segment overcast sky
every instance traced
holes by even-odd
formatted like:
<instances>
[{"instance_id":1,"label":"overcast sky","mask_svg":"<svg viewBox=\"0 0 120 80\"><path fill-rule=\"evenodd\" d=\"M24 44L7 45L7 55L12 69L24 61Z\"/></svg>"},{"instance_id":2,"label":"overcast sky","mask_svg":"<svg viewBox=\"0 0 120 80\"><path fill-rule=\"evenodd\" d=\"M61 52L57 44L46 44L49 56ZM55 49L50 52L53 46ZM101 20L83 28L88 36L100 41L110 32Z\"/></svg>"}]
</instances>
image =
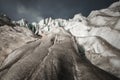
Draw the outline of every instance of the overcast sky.
<instances>
[{"instance_id":1,"label":"overcast sky","mask_svg":"<svg viewBox=\"0 0 120 80\"><path fill-rule=\"evenodd\" d=\"M81 13L85 16L89 16L87 15L93 10L105 8L109 6L111 4L116 1L119 1L117 0L0 0L0 14L1 12L6 14L11 18L14 20L19 20L21 18L25 18L30 22L35 21L39 21L40 19L49 17L56 18L66 18L64 19L72 18L75 14L80 13Z\"/></svg>"}]
</instances>

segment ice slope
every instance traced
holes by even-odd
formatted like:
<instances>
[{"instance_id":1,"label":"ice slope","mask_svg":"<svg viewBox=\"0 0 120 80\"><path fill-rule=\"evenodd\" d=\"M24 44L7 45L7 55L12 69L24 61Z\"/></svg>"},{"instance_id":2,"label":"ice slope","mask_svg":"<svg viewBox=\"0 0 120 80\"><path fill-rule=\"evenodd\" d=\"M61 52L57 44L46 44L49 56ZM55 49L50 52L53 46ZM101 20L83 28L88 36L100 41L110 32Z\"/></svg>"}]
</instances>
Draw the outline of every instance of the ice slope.
<instances>
[{"instance_id":1,"label":"ice slope","mask_svg":"<svg viewBox=\"0 0 120 80\"><path fill-rule=\"evenodd\" d=\"M73 17L73 19L66 20L62 19L55 19L49 18L41 20L39 23L35 23L37 24L36 29L36 33L39 35L45 36L42 34L48 34L52 31L56 29L54 28L60 27L64 28L67 31L73 35L76 39L77 43L81 46L83 46L85 50L85 54L90 61L97 66L119 77L120 77L120 1L113 3L112 5L105 9L98 10L92 11L88 17L85 17L81 15L83 14L78 14Z\"/></svg>"}]
</instances>

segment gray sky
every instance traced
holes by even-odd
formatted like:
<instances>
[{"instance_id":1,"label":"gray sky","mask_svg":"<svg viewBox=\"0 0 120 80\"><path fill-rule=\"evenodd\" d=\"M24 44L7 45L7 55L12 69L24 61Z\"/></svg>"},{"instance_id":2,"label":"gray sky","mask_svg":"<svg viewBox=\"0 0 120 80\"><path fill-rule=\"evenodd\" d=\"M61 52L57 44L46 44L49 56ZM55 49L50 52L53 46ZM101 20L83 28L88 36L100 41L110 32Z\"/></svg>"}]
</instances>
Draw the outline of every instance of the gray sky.
<instances>
[{"instance_id":1,"label":"gray sky","mask_svg":"<svg viewBox=\"0 0 120 80\"><path fill-rule=\"evenodd\" d=\"M1 13L6 13L8 16L14 20L19 20L21 18L25 18L30 22L35 21L39 21L40 19L49 17L56 18L62 18L66 19L71 18L76 14L78 13L82 13L84 16L88 16L89 13L93 10L105 8L109 6L111 4L116 1L119 1L117 0L0 0L0 13L3 12Z\"/></svg>"}]
</instances>

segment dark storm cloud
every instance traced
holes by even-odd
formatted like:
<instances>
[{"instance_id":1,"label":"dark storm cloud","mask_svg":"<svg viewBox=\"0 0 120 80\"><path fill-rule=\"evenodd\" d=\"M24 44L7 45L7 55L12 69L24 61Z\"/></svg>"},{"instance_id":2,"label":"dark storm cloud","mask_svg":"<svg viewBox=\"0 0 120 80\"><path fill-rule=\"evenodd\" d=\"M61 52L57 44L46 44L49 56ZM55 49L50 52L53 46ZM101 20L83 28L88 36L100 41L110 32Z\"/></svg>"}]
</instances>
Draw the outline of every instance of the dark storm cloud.
<instances>
[{"instance_id":1,"label":"dark storm cloud","mask_svg":"<svg viewBox=\"0 0 120 80\"><path fill-rule=\"evenodd\" d=\"M91 12L91 10L99 9L108 7L110 4L116 1L119 1L117 0L0 0L0 12L6 13L7 14L14 19L18 19L23 17L30 21L30 22L33 21L37 21L43 18L49 17L58 18L65 18L67 19L73 17L74 14L81 13L86 16Z\"/></svg>"}]
</instances>

